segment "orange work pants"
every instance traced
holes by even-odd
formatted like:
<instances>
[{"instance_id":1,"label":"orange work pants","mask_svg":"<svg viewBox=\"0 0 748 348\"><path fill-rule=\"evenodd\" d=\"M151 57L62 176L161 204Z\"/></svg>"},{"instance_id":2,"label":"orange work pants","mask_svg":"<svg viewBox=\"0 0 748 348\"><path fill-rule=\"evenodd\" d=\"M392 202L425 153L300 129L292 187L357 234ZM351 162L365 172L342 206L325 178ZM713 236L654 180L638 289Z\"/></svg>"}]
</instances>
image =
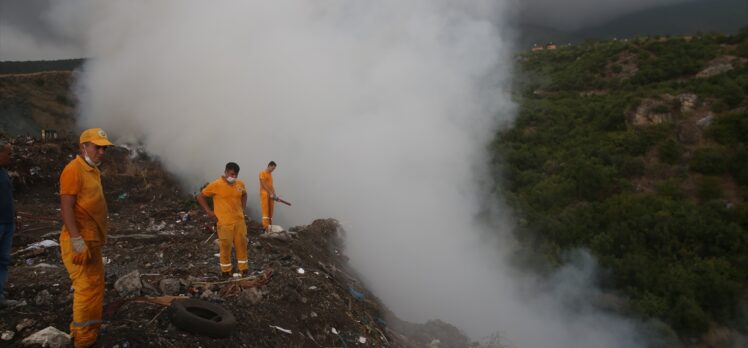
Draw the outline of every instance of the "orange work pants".
<instances>
[{"instance_id":1,"label":"orange work pants","mask_svg":"<svg viewBox=\"0 0 748 348\"><path fill-rule=\"evenodd\" d=\"M96 342L102 319L102 315L104 296L104 269L100 242L86 241L91 257L86 264L79 265L73 264L73 252L69 238L66 234L60 240L61 251L63 262L69 274L74 291L73 302L73 322L69 325L75 348L84 347L89 347Z\"/></svg>"},{"instance_id":2,"label":"orange work pants","mask_svg":"<svg viewBox=\"0 0 748 348\"><path fill-rule=\"evenodd\" d=\"M247 234L247 228L244 221L240 221L232 224L218 224L217 229L220 251L220 267L222 272L231 272L232 268L231 253L232 247L235 249L238 267L240 271L248 270Z\"/></svg>"},{"instance_id":3,"label":"orange work pants","mask_svg":"<svg viewBox=\"0 0 748 348\"><path fill-rule=\"evenodd\" d=\"M265 230L272 224L272 220L275 201L271 199L269 194L262 192L260 200L262 213L262 225Z\"/></svg>"}]
</instances>

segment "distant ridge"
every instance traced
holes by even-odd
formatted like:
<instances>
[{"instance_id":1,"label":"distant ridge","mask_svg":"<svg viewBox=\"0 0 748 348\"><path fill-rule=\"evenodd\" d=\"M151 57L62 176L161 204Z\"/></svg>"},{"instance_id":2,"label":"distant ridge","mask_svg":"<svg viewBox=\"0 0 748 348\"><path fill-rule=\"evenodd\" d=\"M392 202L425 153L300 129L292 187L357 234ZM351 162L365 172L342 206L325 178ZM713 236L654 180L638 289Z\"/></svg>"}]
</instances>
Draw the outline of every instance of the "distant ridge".
<instances>
[{"instance_id":1,"label":"distant ridge","mask_svg":"<svg viewBox=\"0 0 748 348\"><path fill-rule=\"evenodd\" d=\"M48 71L71 71L76 69L82 65L85 59L79 59L52 60L38 61L4 61L0 62L0 74L20 74L41 72Z\"/></svg>"},{"instance_id":2,"label":"distant ridge","mask_svg":"<svg viewBox=\"0 0 748 348\"><path fill-rule=\"evenodd\" d=\"M702 33L715 32L727 34L736 34L739 29L748 25L748 0L699 0L696 1L650 9L619 17L599 26L584 28L573 35L582 39L593 38L606 38L663 35L692 35L700 32Z\"/></svg>"},{"instance_id":3,"label":"distant ridge","mask_svg":"<svg viewBox=\"0 0 748 348\"><path fill-rule=\"evenodd\" d=\"M521 23L519 29L520 35L518 45L519 50L529 49L533 44L544 44L550 42L555 42L560 44L573 43L580 43L586 40L593 39L631 38L638 36L673 35L692 35L698 33L716 32L726 34L735 34L742 28L748 26L748 0L697 0L689 2L664 6L640 11L615 18L602 24L583 28L575 31L563 31L545 26L541 23Z\"/></svg>"}]
</instances>

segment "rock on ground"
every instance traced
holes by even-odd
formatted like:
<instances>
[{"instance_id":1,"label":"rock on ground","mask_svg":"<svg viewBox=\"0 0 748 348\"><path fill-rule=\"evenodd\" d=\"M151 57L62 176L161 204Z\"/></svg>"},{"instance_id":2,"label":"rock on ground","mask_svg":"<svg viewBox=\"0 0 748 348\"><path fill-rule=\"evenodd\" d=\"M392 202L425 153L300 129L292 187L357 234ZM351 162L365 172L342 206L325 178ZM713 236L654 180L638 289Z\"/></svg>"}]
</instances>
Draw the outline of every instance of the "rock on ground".
<instances>
[{"instance_id":1,"label":"rock on ground","mask_svg":"<svg viewBox=\"0 0 748 348\"><path fill-rule=\"evenodd\" d=\"M59 330L52 326L51 326L39 331L24 339L21 343L25 346L41 345L43 347L56 348L69 347L71 339L69 335Z\"/></svg>"},{"instance_id":2,"label":"rock on ground","mask_svg":"<svg viewBox=\"0 0 748 348\"><path fill-rule=\"evenodd\" d=\"M138 296L143 286L142 282L140 278L140 272L137 270L135 270L118 279L115 283L114 286L117 291L120 295L124 297L131 296Z\"/></svg>"}]
</instances>

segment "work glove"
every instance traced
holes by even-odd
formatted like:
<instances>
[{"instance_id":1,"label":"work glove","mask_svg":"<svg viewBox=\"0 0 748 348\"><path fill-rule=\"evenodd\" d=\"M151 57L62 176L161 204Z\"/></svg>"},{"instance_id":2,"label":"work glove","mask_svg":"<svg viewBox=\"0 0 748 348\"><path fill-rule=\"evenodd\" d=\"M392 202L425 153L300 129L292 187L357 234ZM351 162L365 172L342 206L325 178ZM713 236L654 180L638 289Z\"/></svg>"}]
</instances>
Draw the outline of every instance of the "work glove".
<instances>
[{"instance_id":1,"label":"work glove","mask_svg":"<svg viewBox=\"0 0 748 348\"><path fill-rule=\"evenodd\" d=\"M82 237L78 236L79 237L72 237L70 240L73 252L73 264L80 265L88 263L91 258L90 252L85 242Z\"/></svg>"}]
</instances>

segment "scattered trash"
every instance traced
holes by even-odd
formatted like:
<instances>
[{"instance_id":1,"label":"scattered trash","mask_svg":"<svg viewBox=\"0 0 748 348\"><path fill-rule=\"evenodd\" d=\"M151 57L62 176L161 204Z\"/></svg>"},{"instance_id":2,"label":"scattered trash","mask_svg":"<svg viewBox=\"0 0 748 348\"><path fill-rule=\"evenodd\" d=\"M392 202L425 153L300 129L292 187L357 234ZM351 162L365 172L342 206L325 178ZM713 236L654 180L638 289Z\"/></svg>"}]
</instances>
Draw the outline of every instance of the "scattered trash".
<instances>
[{"instance_id":1,"label":"scattered trash","mask_svg":"<svg viewBox=\"0 0 748 348\"><path fill-rule=\"evenodd\" d=\"M59 247L59 243L53 240L44 240L39 242L33 243L29 245L24 249L22 250L27 250L43 248Z\"/></svg>"},{"instance_id":2,"label":"scattered trash","mask_svg":"<svg viewBox=\"0 0 748 348\"><path fill-rule=\"evenodd\" d=\"M8 341L12 340L15 334L13 331L6 330L5 332L4 330L0 336L0 340L1 339L4 341Z\"/></svg>"},{"instance_id":3,"label":"scattered trash","mask_svg":"<svg viewBox=\"0 0 748 348\"><path fill-rule=\"evenodd\" d=\"M172 323L177 327L187 332L200 334L215 338L222 338L230 336L234 329L237 323L233 314L224 307L214 303L192 299L187 299L173 301L170 308L172 309Z\"/></svg>"},{"instance_id":4,"label":"scattered trash","mask_svg":"<svg viewBox=\"0 0 748 348\"><path fill-rule=\"evenodd\" d=\"M208 300L219 299L220 297L214 293L214 292L209 289L206 289L200 296L201 299Z\"/></svg>"},{"instance_id":5,"label":"scattered trash","mask_svg":"<svg viewBox=\"0 0 748 348\"><path fill-rule=\"evenodd\" d=\"M262 291L256 288L251 288L241 291L238 298L239 302L245 306L255 305L261 302L264 295Z\"/></svg>"},{"instance_id":6,"label":"scattered trash","mask_svg":"<svg viewBox=\"0 0 748 348\"><path fill-rule=\"evenodd\" d=\"M331 330L332 333L336 335L340 334L339 333L337 329L333 327Z\"/></svg>"},{"instance_id":7,"label":"scattered trash","mask_svg":"<svg viewBox=\"0 0 748 348\"><path fill-rule=\"evenodd\" d=\"M363 293L356 290L352 287L349 287L349 291L352 296L358 300L363 300L365 297Z\"/></svg>"},{"instance_id":8,"label":"scattered trash","mask_svg":"<svg viewBox=\"0 0 748 348\"><path fill-rule=\"evenodd\" d=\"M233 273L232 276L234 278L240 278L241 276L241 274L239 273Z\"/></svg>"},{"instance_id":9,"label":"scattered trash","mask_svg":"<svg viewBox=\"0 0 748 348\"><path fill-rule=\"evenodd\" d=\"M23 319L17 324L15 328L17 332L19 332L33 325L37 322L33 319L29 318L24 318L26 319Z\"/></svg>"},{"instance_id":10,"label":"scattered trash","mask_svg":"<svg viewBox=\"0 0 748 348\"><path fill-rule=\"evenodd\" d=\"M362 344L364 344L368 341L367 340L365 337L361 336L358 338L358 342Z\"/></svg>"},{"instance_id":11,"label":"scattered trash","mask_svg":"<svg viewBox=\"0 0 748 348\"><path fill-rule=\"evenodd\" d=\"M292 334L292 331L287 329L282 328L277 326L270 325L270 327L285 333L288 334Z\"/></svg>"},{"instance_id":12,"label":"scattered trash","mask_svg":"<svg viewBox=\"0 0 748 348\"><path fill-rule=\"evenodd\" d=\"M37 293L34 303L38 306L48 306L52 304L53 297L49 292L49 291L45 289Z\"/></svg>"},{"instance_id":13,"label":"scattered trash","mask_svg":"<svg viewBox=\"0 0 748 348\"><path fill-rule=\"evenodd\" d=\"M305 274L305 270L302 268L298 268L297 271L297 273L301 274Z\"/></svg>"},{"instance_id":14,"label":"scattered trash","mask_svg":"<svg viewBox=\"0 0 748 348\"><path fill-rule=\"evenodd\" d=\"M59 268L59 266L53 265L46 263L40 263L33 266L31 267L36 268ZM59 286L59 284L56 285Z\"/></svg>"},{"instance_id":15,"label":"scattered trash","mask_svg":"<svg viewBox=\"0 0 748 348\"><path fill-rule=\"evenodd\" d=\"M181 282L177 279L169 278L163 278L159 283L159 289L163 295L174 295L178 294L181 286Z\"/></svg>"},{"instance_id":16,"label":"scattered trash","mask_svg":"<svg viewBox=\"0 0 748 348\"><path fill-rule=\"evenodd\" d=\"M312 311L310 314L310 317L314 318L318 317L318 314L316 312Z\"/></svg>"},{"instance_id":17,"label":"scattered trash","mask_svg":"<svg viewBox=\"0 0 748 348\"><path fill-rule=\"evenodd\" d=\"M121 296L126 297L131 296L135 296L139 295L143 286L142 282L140 278L140 274L138 270L135 270L118 279L115 283L114 286L117 291Z\"/></svg>"},{"instance_id":18,"label":"scattered trash","mask_svg":"<svg viewBox=\"0 0 748 348\"><path fill-rule=\"evenodd\" d=\"M317 287L315 286L311 286L307 289L312 290L317 290Z\"/></svg>"},{"instance_id":19,"label":"scattered trash","mask_svg":"<svg viewBox=\"0 0 748 348\"><path fill-rule=\"evenodd\" d=\"M36 176L40 173L41 169L41 168L37 166L35 167L30 168L29 172L31 176Z\"/></svg>"},{"instance_id":20,"label":"scattered trash","mask_svg":"<svg viewBox=\"0 0 748 348\"><path fill-rule=\"evenodd\" d=\"M177 223L182 222L188 222L190 218L190 216L189 212L187 212L181 211L177 213Z\"/></svg>"},{"instance_id":21,"label":"scattered trash","mask_svg":"<svg viewBox=\"0 0 748 348\"><path fill-rule=\"evenodd\" d=\"M277 225L270 225L267 231L260 236L263 238L269 238L281 240L286 241L290 241L292 236L281 227Z\"/></svg>"},{"instance_id":22,"label":"scattered trash","mask_svg":"<svg viewBox=\"0 0 748 348\"><path fill-rule=\"evenodd\" d=\"M215 252L214 257L220 257L220 253L216 253Z\"/></svg>"},{"instance_id":23,"label":"scattered trash","mask_svg":"<svg viewBox=\"0 0 748 348\"><path fill-rule=\"evenodd\" d=\"M120 200L124 200L127 199L128 195L127 193L123 193L118 196L119 201Z\"/></svg>"},{"instance_id":24,"label":"scattered trash","mask_svg":"<svg viewBox=\"0 0 748 348\"><path fill-rule=\"evenodd\" d=\"M166 226L166 222L164 221L163 221L159 224L152 224L145 230L150 231L159 231L163 230Z\"/></svg>"},{"instance_id":25,"label":"scattered trash","mask_svg":"<svg viewBox=\"0 0 748 348\"><path fill-rule=\"evenodd\" d=\"M104 265L109 264L112 262L111 258L106 257L102 257L102 261Z\"/></svg>"},{"instance_id":26,"label":"scattered trash","mask_svg":"<svg viewBox=\"0 0 748 348\"><path fill-rule=\"evenodd\" d=\"M37 345L41 345L42 347L57 348L66 347L70 345L71 337L67 334L59 330L52 326L48 327L35 333L24 339L21 343L26 346Z\"/></svg>"}]
</instances>

